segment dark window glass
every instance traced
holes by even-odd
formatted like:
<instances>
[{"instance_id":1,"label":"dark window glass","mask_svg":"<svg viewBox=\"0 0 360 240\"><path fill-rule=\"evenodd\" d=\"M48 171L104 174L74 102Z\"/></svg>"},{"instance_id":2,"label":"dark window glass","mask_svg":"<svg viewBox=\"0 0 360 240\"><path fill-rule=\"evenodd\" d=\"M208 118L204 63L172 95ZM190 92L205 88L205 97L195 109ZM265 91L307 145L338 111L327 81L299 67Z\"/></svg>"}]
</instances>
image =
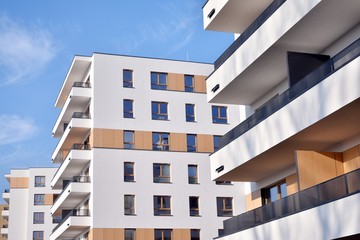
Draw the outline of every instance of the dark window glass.
<instances>
[{"instance_id":1,"label":"dark window glass","mask_svg":"<svg viewBox=\"0 0 360 240\"><path fill-rule=\"evenodd\" d=\"M168 120L168 103L164 102L152 102L152 119L155 120Z\"/></svg>"},{"instance_id":2,"label":"dark window glass","mask_svg":"<svg viewBox=\"0 0 360 240\"><path fill-rule=\"evenodd\" d=\"M154 215L158 215L156 216L163 215L171 215L171 196L154 196Z\"/></svg>"},{"instance_id":3,"label":"dark window glass","mask_svg":"<svg viewBox=\"0 0 360 240\"><path fill-rule=\"evenodd\" d=\"M195 184L199 183L198 176L198 172L197 165L188 165L188 183L191 184Z\"/></svg>"},{"instance_id":4,"label":"dark window glass","mask_svg":"<svg viewBox=\"0 0 360 240\"><path fill-rule=\"evenodd\" d=\"M193 104L186 104L185 108L186 112L186 121L189 122L194 122L195 120L195 105Z\"/></svg>"},{"instance_id":5,"label":"dark window glass","mask_svg":"<svg viewBox=\"0 0 360 240\"><path fill-rule=\"evenodd\" d=\"M45 195L43 194L34 194L34 205L44 205L44 201Z\"/></svg>"},{"instance_id":6,"label":"dark window glass","mask_svg":"<svg viewBox=\"0 0 360 240\"><path fill-rule=\"evenodd\" d=\"M278 200L287 196L287 192L286 181L285 183L284 181L279 183L263 189L261 191L262 198L262 202L264 205Z\"/></svg>"},{"instance_id":7,"label":"dark window glass","mask_svg":"<svg viewBox=\"0 0 360 240\"><path fill-rule=\"evenodd\" d=\"M35 187L45 187L45 176L35 176Z\"/></svg>"},{"instance_id":8,"label":"dark window glass","mask_svg":"<svg viewBox=\"0 0 360 240\"><path fill-rule=\"evenodd\" d=\"M135 213L135 196L133 195L125 195L124 198L124 211L125 215L134 215Z\"/></svg>"},{"instance_id":9,"label":"dark window glass","mask_svg":"<svg viewBox=\"0 0 360 240\"><path fill-rule=\"evenodd\" d=\"M200 240L200 229L191 229L191 240Z\"/></svg>"},{"instance_id":10,"label":"dark window glass","mask_svg":"<svg viewBox=\"0 0 360 240\"><path fill-rule=\"evenodd\" d=\"M231 216L233 215L232 202L232 197L217 197L217 216Z\"/></svg>"},{"instance_id":11,"label":"dark window glass","mask_svg":"<svg viewBox=\"0 0 360 240\"><path fill-rule=\"evenodd\" d=\"M214 144L214 151L216 151L220 149L220 142L221 136L215 136L217 135L213 136Z\"/></svg>"},{"instance_id":12,"label":"dark window glass","mask_svg":"<svg viewBox=\"0 0 360 240\"><path fill-rule=\"evenodd\" d=\"M169 134L167 133L152 133L152 138L153 150L166 151L170 150L169 149Z\"/></svg>"},{"instance_id":13,"label":"dark window glass","mask_svg":"<svg viewBox=\"0 0 360 240\"><path fill-rule=\"evenodd\" d=\"M187 151L190 152L196 152L197 148L196 149L197 143L197 136L194 134L187 134Z\"/></svg>"},{"instance_id":14,"label":"dark window glass","mask_svg":"<svg viewBox=\"0 0 360 240\"><path fill-rule=\"evenodd\" d=\"M171 240L172 238L172 230L170 229L156 229L154 230L155 240Z\"/></svg>"},{"instance_id":15,"label":"dark window glass","mask_svg":"<svg viewBox=\"0 0 360 240\"><path fill-rule=\"evenodd\" d=\"M44 212L34 212L33 217L33 224L44 224Z\"/></svg>"},{"instance_id":16,"label":"dark window glass","mask_svg":"<svg viewBox=\"0 0 360 240\"><path fill-rule=\"evenodd\" d=\"M219 185L230 185L233 183L230 181L216 181L216 184Z\"/></svg>"},{"instance_id":17,"label":"dark window glass","mask_svg":"<svg viewBox=\"0 0 360 240\"><path fill-rule=\"evenodd\" d=\"M170 164L164 164L154 163L153 166L153 181L156 183L169 183L170 181Z\"/></svg>"},{"instance_id":18,"label":"dark window glass","mask_svg":"<svg viewBox=\"0 0 360 240\"><path fill-rule=\"evenodd\" d=\"M134 148L134 132L132 131L124 131L124 148L126 149L130 149Z\"/></svg>"},{"instance_id":19,"label":"dark window glass","mask_svg":"<svg viewBox=\"0 0 360 240\"><path fill-rule=\"evenodd\" d=\"M123 111L124 109L123 116L125 118L133 118L133 100L125 99L124 98L123 105Z\"/></svg>"},{"instance_id":20,"label":"dark window glass","mask_svg":"<svg viewBox=\"0 0 360 240\"><path fill-rule=\"evenodd\" d=\"M223 106L212 106L212 119L213 123L220 123L224 124L228 122L227 117L227 107Z\"/></svg>"},{"instance_id":21,"label":"dark window glass","mask_svg":"<svg viewBox=\"0 0 360 240\"><path fill-rule=\"evenodd\" d=\"M133 71L131 70L123 70L123 87L127 87L129 88L133 87Z\"/></svg>"},{"instance_id":22,"label":"dark window glass","mask_svg":"<svg viewBox=\"0 0 360 240\"><path fill-rule=\"evenodd\" d=\"M151 72L151 89L167 90L167 74L165 73Z\"/></svg>"},{"instance_id":23,"label":"dark window glass","mask_svg":"<svg viewBox=\"0 0 360 240\"><path fill-rule=\"evenodd\" d=\"M134 180L134 163L132 162L125 162L124 165L124 181L127 182L133 182Z\"/></svg>"},{"instance_id":24,"label":"dark window glass","mask_svg":"<svg viewBox=\"0 0 360 240\"><path fill-rule=\"evenodd\" d=\"M125 240L135 240L135 238L136 230L134 229L126 229L124 230Z\"/></svg>"},{"instance_id":25,"label":"dark window glass","mask_svg":"<svg viewBox=\"0 0 360 240\"><path fill-rule=\"evenodd\" d=\"M191 216L199 216L199 197L195 196L190 196L189 199L190 215Z\"/></svg>"},{"instance_id":26,"label":"dark window glass","mask_svg":"<svg viewBox=\"0 0 360 240\"><path fill-rule=\"evenodd\" d=\"M33 240L43 240L44 238L44 232L42 231L33 231Z\"/></svg>"},{"instance_id":27,"label":"dark window glass","mask_svg":"<svg viewBox=\"0 0 360 240\"><path fill-rule=\"evenodd\" d=\"M184 77L185 87L185 91L188 92L194 92L194 76L190 75L185 75Z\"/></svg>"}]
</instances>

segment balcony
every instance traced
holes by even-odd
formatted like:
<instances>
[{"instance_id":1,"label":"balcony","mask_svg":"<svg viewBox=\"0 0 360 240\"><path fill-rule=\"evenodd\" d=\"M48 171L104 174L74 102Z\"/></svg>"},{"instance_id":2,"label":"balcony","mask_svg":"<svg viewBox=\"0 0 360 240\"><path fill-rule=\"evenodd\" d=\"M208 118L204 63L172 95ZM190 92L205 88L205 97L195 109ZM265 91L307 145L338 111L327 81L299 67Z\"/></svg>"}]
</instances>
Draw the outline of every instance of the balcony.
<instances>
[{"instance_id":1,"label":"balcony","mask_svg":"<svg viewBox=\"0 0 360 240\"><path fill-rule=\"evenodd\" d=\"M7 226L5 227L4 225L2 229L1 227L1 234L4 235L8 235L8 230Z\"/></svg>"},{"instance_id":2,"label":"balcony","mask_svg":"<svg viewBox=\"0 0 360 240\"><path fill-rule=\"evenodd\" d=\"M296 149L303 149L321 151L360 134L360 129L356 119L360 114L360 83L359 79L360 73L359 65L360 45L360 40L358 39L319 68L308 75L302 80L281 94L269 101L260 109L221 138L221 148L211 156L211 171L213 179L239 181L256 181L270 176L279 171L290 168L295 164L293 154ZM324 69L331 69L330 72Z\"/></svg>"},{"instance_id":3,"label":"balcony","mask_svg":"<svg viewBox=\"0 0 360 240\"><path fill-rule=\"evenodd\" d=\"M69 179L73 176L79 175L77 174L82 171L90 161L91 157L91 150L87 150L91 147L87 144L73 144L69 152L65 157L61 156L57 156L56 162L61 162L61 164L54 176L51 182L52 189L61 189L63 180Z\"/></svg>"},{"instance_id":4,"label":"balcony","mask_svg":"<svg viewBox=\"0 0 360 240\"><path fill-rule=\"evenodd\" d=\"M287 51L310 53L321 53L333 56L331 46L343 36L348 33L359 24L358 16L359 8L358 2L349 0L344 5L341 1L333 0L317 0L313 1L307 0L300 1L296 0L275 0L262 12L222 55L215 63L215 70L207 79L207 85L208 101L242 105L253 105L260 96L264 96L286 82L287 78ZM332 16L336 12L337 18Z\"/></svg>"},{"instance_id":5,"label":"balcony","mask_svg":"<svg viewBox=\"0 0 360 240\"><path fill-rule=\"evenodd\" d=\"M267 238L272 239L332 239L354 234L360 232L360 227L358 223L360 220L360 214L353 214L360 211L359 201L360 199L360 169L354 171L294 194L282 199L263 206L224 221L224 234L229 235L234 234L231 239L254 239L254 235L260 239L266 239L260 236L265 233L267 228L271 225L272 229L278 229L281 235L274 237L275 231L268 232ZM319 233L327 234L327 236L318 237ZM331 227L331 220L338 227ZM348 224L343 224L342 218ZM255 232L261 235L255 235Z\"/></svg>"},{"instance_id":6,"label":"balcony","mask_svg":"<svg viewBox=\"0 0 360 240\"><path fill-rule=\"evenodd\" d=\"M87 108L91 99L92 94L90 84L82 82L75 82L63 107L59 115L52 131L54 137L58 138L62 135L64 130L64 126L70 121L72 117L72 113L76 112L80 112Z\"/></svg>"},{"instance_id":7,"label":"balcony","mask_svg":"<svg viewBox=\"0 0 360 240\"><path fill-rule=\"evenodd\" d=\"M9 205L10 197L10 189L5 189L3 193L2 192L2 197Z\"/></svg>"},{"instance_id":8,"label":"balcony","mask_svg":"<svg viewBox=\"0 0 360 240\"><path fill-rule=\"evenodd\" d=\"M58 213L59 210L66 209L71 209L77 207L80 203L84 201L86 197L90 195L91 190L90 177L88 176L75 176L70 179L64 187L62 192L60 194L56 199L52 207L51 208L51 213L52 215Z\"/></svg>"},{"instance_id":9,"label":"balcony","mask_svg":"<svg viewBox=\"0 0 360 240\"><path fill-rule=\"evenodd\" d=\"M204 27L206 30L221 31L235 33L242 33L256 18L273 0L208 0L203 7L203 17Z\"/></svg>"},{"instance_id":10,"label":"balcony","mask_svg":"<svg viewBox=\"0 0 360 240\"><path fill-rule=\"evenodd\" d=\"M7 208L6 210L4 207L4 210L2 210L1 214L3 218L8 219L9 217L9 209Z\"/></svg>"},{"instance_id":11,"label":"balcony","mask_svg":"<svg viewBox=\"0 0 360 240\"><path fill-rule=\"evenodd\" d=\"M89 113L75 112L72 116L71 120L67 126L55 149L53 153L52 158L53 163L62 163L63 158L61 156L67 155L71 148L74 143L78 142L82 142L88 135L90 131L92 124L91 118Z\"/></svg>"},{"instance_id":12,"label":"balcony","mask_svg":"<svg viewBox=\"0 0 360 240\"><path fill-rule=\"evenodd\" d=\"M79 210L75 209L69 212L55 228L54 228L50 237L50 240L63 239L73 239L75 238L84 231L90 227L91 222L90 213L88 209L83 209Z\"/></svg>"}]
</instances>

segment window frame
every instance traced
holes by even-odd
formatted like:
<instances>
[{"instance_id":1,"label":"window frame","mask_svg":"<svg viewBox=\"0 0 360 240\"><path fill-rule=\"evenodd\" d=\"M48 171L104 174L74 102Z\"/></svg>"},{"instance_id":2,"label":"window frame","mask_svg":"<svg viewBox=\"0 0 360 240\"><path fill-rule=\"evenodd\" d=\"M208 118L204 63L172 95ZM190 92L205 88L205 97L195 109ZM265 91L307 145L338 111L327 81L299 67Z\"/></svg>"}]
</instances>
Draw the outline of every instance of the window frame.
<instances>
[{"instance_id":1,"label":"window frame","mask_svg":"<svg viewBox=\"0 0 360 240\"><path fill-rule=\"evenodd\" d=\"M168 163L153 163L153 182L156 183L171 183L171 165ZM159 168L159 176L156 176L155 173L155 167L158 166ZM163 173L167 171L166 170L164 171L164 167L168 167L168 176L164 175L165 174ZM164 180L166 181L161 181Z\"/></svg>"},{"instance_id":2,"label":"window frame","mask_svg":"<svg viewBox=\"0 0 360 240\"><path fill-rule=\"evenodd\" d=\"M33 231L33 240L44 240L44 231Z\"/></svg>"},{"instance_id":3,"label":"window frame","mask_svg":"<svg viewBox=\"0 0 360 240\"><path fill-rule=\"evenodd\" d=\"M133 104L134 100L130 99L123 99L123 117L126 118L134 118ZM127 102L129 105L130 103L131 109L130 111L126 110L127 106L126 108L127 104L126 106Z\"/></svg>"},{"instance_id":4,"label":"window frame","mask_svg":"<svg viewBox=\"0 0 360 240\"><path fill-rule=\"evenodd\" d=\"M123 141L124 149L134 149L135 143L135 135L134 131L130 130L124 130L123 135ZM132 140L130 141L128 141L125 139L126 133L132 133ZM128 147L129 146L131 147Z\"/></svg>"},{"instance_id":5,"label":"window frame","mask_svg":"<svg viewBox=\"0 0 360 240\"><path fill-rule=\"evenodd\" d=\"M200 216L200 205L199 196L189 196L189 215L192 217L196 216ZM196 201L196 205L198 206L192 207L192 203L195 203L192 200Z\"/></svg>"},{"instance_id":6,"label":"window frame","mask_svg":"<svg viewBox=\"0 0 360 240\"><path fill-rule=\"evenodd\" d=\"M45 194L34 194L34 205L45 205ZM39 198L41 199L36 199Z\"/></svg>"},{"instance_id":7,"label":"window frame","mask_svg":"<svg viewBox=\"0 0 360 240\"><path fill-rule=\"evenodd\" d=\"M185 117L186 122L196 122L195 113L195 104L186 103L185 106L185 113L186 119ZM192 107L191 108L191 109L188 108ZM192 114L191 112L192 110Z\"/></svg>"},{"instance_id":8,"label":"window frame","mask_svg":"<svg viewBox=\"0 0 360 240\"><path fill-rule=\"evenodd\" d=\"M170 134L165 132L152 132L152 150L161 151L169 151L170 149ZM155 143L154 142L154 137L156 137L157 136L159 144ZM166 138L165 136L166 134Z\"/></svg>"},{"instance_id":9,"label":"window frame","mask_svg":"<svg viewBox=\"0 0 360 240\"><path fill-rule=\"evenodd\" d=\"M197 152L197 134L187 134L186 138L187 146L187 152ZM194 145L190 144L190 142L191 142L194 141Z\"/></svg>"},{"instance_id":10,"label":"window frame","mask_svg":"<svg viewBox=\"0 0 360 240\"><path fill-rule=\"evenodd\" d=\"M211 109L212 111L212 122L218 124L228 124L228 115L227 110L228 112L227 106L217 106L213 105ZM222 116L222 109L225 109L225 116ZM215 109L216 111L214 111ZM215 114L213 113L215 112Z\"/></svg>"},{"instance_id":11,"label":"window frame","mask_svg":"<svg viewBox=\"0 0 360 240\"><path fill-rule=\"evenodd\" d=\"M184 84L185 92L194 92L195 88L194 75L190 75L186 74L185 76L184 74ZM187 82L187 78L191 78L191 85L188 85Z\"/></svg>"},{"instance_id":12,"label":"window frame","mask_svg":"<svg viewBox=\"0 0 360 240\"><path fill-rule=\"evenodd\" d=\"M222 136L218 135L213 135L214 150L214 152L218 151L219 150L221 145L220 146L220 141L222 140L220 140ZM215 143L219 142L218 143L218 144Z\"/></svg>"},{"instance_id":13,"label":"window frame","mask_svg":"<svg viewBox=\"0 0 360 240\"><path fill-rule=\"evenodd\" d=\"M123 87L128 88L133 88L133 70L127 69L123 69ZM125 74L127 72L131 73L131 80L126 79Z\"/></svg>"},{"instance_id":14,"label":"window frame","mask_svg":"<svg viewBox=\"0 0 360 240\"><path fill-rule=\"evenodd\" d=\"M169 120L168 107L168 103L166 102L155 101L151 101L151 108L152 120L162 120L164 121ZM162 112L163 106L165 106L166 112L164 113ZM155 107L155 111L154 113L154 109Z\"/></svg>"},{"instance_id":15,"label":"window frame","mask_svg":"<svg viewBox=\"0 0 360 240\"><path fill-rule=\"evenodd\" d=\"M44 224L45 218L44 220L45 215L44 217L44 212L34 212L33 215L33 224Z\"/></svg>"},{"instance_id":16,"label":"window frame","mask_svg":"<svg viewBox=\"0 0 360 240\"><path fill-rule=\"evenodd\" d=\"M167 90L168 88L168 74L163 72L152 72L150 73L151 89L156 90ZM161 78L163 75L165 78L165 84L163 84ZM154 80L156 81L153 81Z\"/></svg>"},{"instance_id":17,"label":"window frame","mask_svg":"<svg viewBox=\"0 0 360 240\"><path fill-rule=\"evenodd\" d=\"M190 240L200 240L201 236L200 237L201 231L200 229L191 229L190 232ZM196 235L196 236L193 235L197 234Z\"/></svg>"},{"instance_id":18,"label":"window frame","mask_svg":"<svg viewBox=\"0 0 360 240\"><path fill-rule=\"evenodd\" d=\"M229 217L233 216L233 197L216 197L217 209L217 216L220 217ZM231 202L231 208L228 208L228 206L227 201L230 200ZM220 207L219 205L220 202Z\"/></svg>"},{"instance_id":19,"label":"window frame","mask_svg":"<svg viewBox=\"0 0 360 240\"><path fill-rule=\"evenodd\" d=\"M261 189L261 193L262 205L266 205L281 199L287 197L288 195L287 190L287 186L286 179L284 179L279 181L274 184L270 185L267 187ZM272 189L276 189L277 193L276 194L276 199L273 200L272 197L272 192L271 194ZM284 193L282 190L282 186L285 186L285 194L282 193Z\"/></svg>"},{"instance_id":20,"label":"window frame","mask_svg":"<svg viewBox=\"0 0 360 240\"><path fill-rule=\"evenodd\" d=\"M167 195L154 195L153 199L154 207L154 216L171 216L171 196ZM168 201L169 205L167 208L166 204ZM157 203L159 202L160 203L159 205L159 207L157 207ZM159 198L160 200L160 202L158 200Z\"/></svg>"},{"instance_id":21,"label":"window frame","mask_svg":"<svg viewBox=\"0 0 360 240\"><path fill-rule=\"evenodd\" d=\"M135 195L131 194L125 194L124 197L124 215L136 215L135 199ZM129 204L129 208L128 206ZM129 201L130 200L132 201Z\"/></svg>"},{"instance_id":22,"label":"window frame","mask_svg":"<svg viewBox=\"0 0 360 240\"><path fill-rule=\"evenodd\" d=\"M155 240L168 240L169 238L168 238L164 235L167 234L166 232L169 231L168 233L170 233L170 239L170 240L173 238L173 230L171 229L154 229L154 236ZM160 233L161 234L160 238L159 238L156 236Z\"/></svg>"},{"instance_id":23,"label":"window frame","mask_svg":"<svg viewBox=\"0 0 360 240\"><path fill-rule=\"evenodd\" d=\"M133 162L124 162L124 182L135 182L135 163ZM126 170L127 168L126 167L127 165L131 165L132 173L127 173Z\"/></svg>"},{"instance_id":24,"label":"window frame","mask_svg":"<svg viewBox=\"0 0 360 240\"><path fill-rule=\"evenodd\" d=\"M34 187L45 187L46 185L46 177L44 176L35 176L34 183ZM40 180L40 181L37 180L41 179Z\"/></svg>"},{"instance_id":25,"label":"window frame","mask_svg":"<svg viewBox=\"0 0 360 240\"><path fill-rule=\"evenodd\" d=\"M191 184L199 184L199 178L198 165L194 164L189 164L188 167L188 183ZM190 176L190 171L189 173L190 168L193 168L191 167L195 167L196 173L196 175L194 176Z\"/></svg>"},{"instance_id":26,"label":"window frame","mask_svg":"<svg viewBox=\"0 0 360 240\"><path fill-rule=\"evenodd\" d=\"M135 240L136 238L136 229L125 228L124 231L124 240ZM128 239L127 232L127 231L131 233L129 234L133 235L129 238Z\"/></svg>"}]
</instances>

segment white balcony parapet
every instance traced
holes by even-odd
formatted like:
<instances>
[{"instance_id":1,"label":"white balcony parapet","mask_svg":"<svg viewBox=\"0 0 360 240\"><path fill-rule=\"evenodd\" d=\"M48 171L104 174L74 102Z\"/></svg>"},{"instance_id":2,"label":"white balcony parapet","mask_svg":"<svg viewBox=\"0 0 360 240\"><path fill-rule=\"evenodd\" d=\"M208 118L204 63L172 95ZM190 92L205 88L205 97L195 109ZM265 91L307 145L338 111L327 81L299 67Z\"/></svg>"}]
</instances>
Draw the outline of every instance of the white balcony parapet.
<instances>
[{"instance_id":1,"label":"white balcony parapet","mask_svg":"<svg viewBox=\"0 0 360 240\"><path fill-rule=\"evenodd\" d=\"M1 234L4 235L8 235L8 228L1 228Z\"/></svg>"}]
</instances>

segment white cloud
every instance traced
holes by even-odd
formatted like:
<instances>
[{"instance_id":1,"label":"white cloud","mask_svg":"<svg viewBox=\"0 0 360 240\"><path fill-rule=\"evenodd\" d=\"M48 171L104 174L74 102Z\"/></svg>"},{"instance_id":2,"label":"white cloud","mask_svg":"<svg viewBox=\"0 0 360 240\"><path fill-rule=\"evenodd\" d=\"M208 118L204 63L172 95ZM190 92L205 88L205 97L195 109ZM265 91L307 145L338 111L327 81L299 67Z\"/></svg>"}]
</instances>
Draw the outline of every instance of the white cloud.
<instances>
[{"instance_id":1,"label":"white cloud","mask_svg":"<svg viewBox=\"0 0 360 240\"><path fill-rule=\"evenodd\" d=\"M36 133L37 129L37 128L34 124L32 119L28 118L22 118L16 115L0 115L0 146L3 145L12 144L22 142L28 140Z\"/></svg>"},{"instance_id":2,"label":"white cloud","mask_svg":"<svg viewBox=\"0 0 360 240\"><path fill-rule=\"evenodd\" d=\"M18 83L27 79L35 78L54 57L57 51L51 34L48 30L40 26L33 26L29 27L24 24L15 21L9 18L7 15L0 13L0 82L0 86L3 85Z\"/></svg>"}]
</instances>

